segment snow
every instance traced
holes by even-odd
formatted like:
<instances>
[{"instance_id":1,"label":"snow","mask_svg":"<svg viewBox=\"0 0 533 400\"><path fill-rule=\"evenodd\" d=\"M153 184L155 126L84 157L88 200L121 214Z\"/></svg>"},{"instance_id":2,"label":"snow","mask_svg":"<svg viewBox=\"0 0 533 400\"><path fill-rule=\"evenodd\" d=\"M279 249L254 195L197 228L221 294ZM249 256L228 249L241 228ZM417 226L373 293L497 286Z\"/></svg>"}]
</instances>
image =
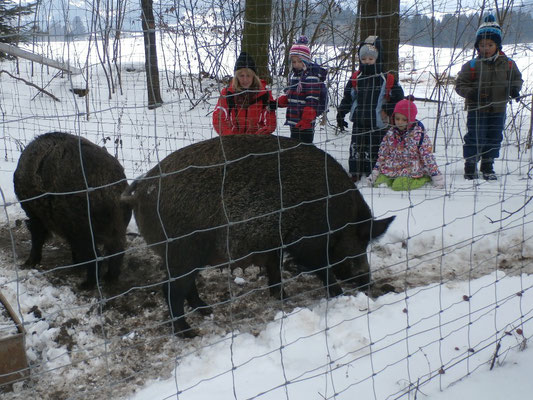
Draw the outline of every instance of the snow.
<instances>
[{"instance_id":1,"label":"snow","mask_svg":"<svg viewBox=\"0 0 533 400\"><path fill-rule=\"evenodd\" d=\"M529 398L533 384L526 372L533 361L533 351L529 344L533 333L533 241L530 167L533 153L522 146L529 127L529 112L516 102L509 106L508 116L515 116L516 125L509 127L501 157L496 164L498 182L465 181L462 176L461 139L466 121L461 102L447 86L436 143L436 159L447 180L443 191L428 186L408 194L360 185L360 190L377 218L397 216L387 233L369 247L369 258L376 281L393 285L396 291L373 298L357 292L326 301L322 295L294 307L277 303L272 316L255 322L251 330L244 325L217 326L218 307L214 316L196 318L202 335L192 341L170 336L168 325L156 330L164 341L156 354L150 345L161 338L150 335L150 327L165 323L133 303L140 326L121 329L122 319L115 320L100 301L105 295L79 294L75 286L53 284L51 277L62 268L25 270L19 266L30 236L16 221L25 218L13 192L12 178L21 145L30 141L35 135L54 129L81 133L119 157L130 180L143 173L172 151L213 135L209 116L221 85L214 82L206 102L192 108L180 91L164 90L165 106L149 112L142 106L146 103L143 71L123 73L124 91L109 98L103 74L95 66L90 83L96 87L89 97L90 119L78 112L86 109L86 102L67 92L82 78L56 79L41 70L32 80L28 62L21 62L23 76L34 81L39 80L63 100L59 104L2 75L3 159L0 168L1 210L0 225L15 234L14 244L8 239L0 249L0 289L19 313L26 329L26 352L34 373L30 383L17 383L7 399L58 397L72 398L179 399L383 399L409 398L430 399L469 398L476 399ZM421 98L430 97L435 86L432 77L434 55L438 61L438 70L454 75L469 56L441 48L436 52L406 46L401 48L401 57L416 57L417 73L402 72L403 89ZM346 166L350 135L336 133L333 126L319 127L314 141ZM524 93L531 93L531 55L514 47L509 49L527 79ZM436 128L436 103L417 102L420 116L433 139ZM231 281L245 293L259 273L256 267L233 271ZM115 365L135 363L130 372L116 376ZM45 252L65 252L64 245L54 242ZM289 136L280 113L277 134ZM131 65L141 65L140 52L132 51ZM131 37L131 49L138 49L140 43ZM14 70L14 63L4 63L4 69ZM83 51L72 51L78 57L85 60ZM146 358L132 352L138 346ZM160 292L148 294L160 301ZM329 120L334 122L334 110L330 110ZM222 293L212 294L221 303ZM134 220L128 230L136 233ZM156 317L169 318L163 311ZM126 299L127 291L116 296Z\"/></svg>"},{"instance_id":2,"label":"snow","mask_svg":"<svg viewBox=\"0 0 533 400\"><path fill-rule=\"evenodd\" d=\"M492 330L496 319L507 321L521 317L516 305L522 300L514 293L519 278L506 279L504 284L497 287L503 301L498 311L493 310L494 274L473 281L441 286L425 287L403 294L387 294L373 301L363 295L342 297L307 309L299 309L285 315L280 314L256 337L248 334L237 336L228 335L212 347L203 349L193 356L179 363L175 377L167 381L153 383L136 394L133 399L171 398L179 390L181 399L213 398L226 399L233 398L234 389L238 398L278 399L283 398L331 398L336 393L338 399L373 398L384 399L401 394L410 379L409 374L422 376L422 382L430 377L425 374L438 377L420 389L426 395L438 393L439 387L461 378L465 371L464 364L452 365L459 360L470 359L471 364L482 363L481 370L486 371L490 367L484 363L489 360L494 350L494 343L499 337L486 338L486 332ZM514 358L524 360L525 355L533 352L529 349L523 354L511 349L505 360L488 378L501 372L508 377L507 366L512 366ZM515 346L523 339L510 329L510 336L502 335L502 346ZM518 390L530 392L533 387L530 380L512 379ZM443 360L450 360L450 367L445 367L445 375L437 375ZM470 354L468 343L479 342L481 349ZM477 293L468 302L462 301L462 295L470 291ZM533 284L533 276L521 282L527 286ZM486 398L478 387L477 395L471 398ZM408 333L404 330L408 320L411 327ZM504 391L509 396L509 385L503 385ZM469 329L468 319L477 320ZM405 298L416 292L417 296L411 300Z\"/></svg>"}]
</instances>

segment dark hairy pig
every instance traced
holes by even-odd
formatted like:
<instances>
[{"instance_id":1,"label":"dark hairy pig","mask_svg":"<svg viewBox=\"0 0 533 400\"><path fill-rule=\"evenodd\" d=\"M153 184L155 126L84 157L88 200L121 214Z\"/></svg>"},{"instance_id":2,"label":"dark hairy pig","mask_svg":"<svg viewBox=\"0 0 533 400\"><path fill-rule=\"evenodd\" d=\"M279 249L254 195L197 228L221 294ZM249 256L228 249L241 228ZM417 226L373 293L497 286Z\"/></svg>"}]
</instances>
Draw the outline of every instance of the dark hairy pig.
<instances>
[{"instance_id":1,"label":"dark hairy pig","mask_svg":"<svg viewBox=\"0 0 533 400\"><path fill-rule=\"evenodd\" d=\"M209 313L210 309L199 296L195 281L197 270L207 265L257 265L266 268L271 293L276 296L286 297L280 285L284 251L291 257L294 263L306 271L315 271L332 297L344 293L336 278L352 282L364 290L370 285L370 271L366 251L369 241L383 234L395 217L379 220L373 219L370 209L344 169L334 158L316 147L287 138L275 136L234 135L214 138L185 147L172 153L146 174L133 182L123 194L122 199L133 208L139 231L152 249L162 257L171 275L169 281L164 288L175 330L186 336L195 336L184 318L184 300L201 312Z\"/></svg>"},{"instance_id":2,"label":"dark hairy pig","mask_svg":"<svg viewBox=\"0 0 533 400\"><path fill-rule=\"evenodd\" d=\"M73 263L87 266L87 277L81 288L88 289L94 287L97 281L100 253L99 247L103 248L107 266L106 280L112 281L118 278L124 253L126 238L126 229L131 217L131 208L120 201L121 194L127 186L123 168L118 161L103 148L84 138L63 132L51 132L36 137L22 152L14 176L14 189L21 206L28 218L27 225L31 235L31 251L24 265L32 267L40 263L42 256L42 248L48 236L53 232L67 241L71 248Z\"/></svg>"}]
</instances>

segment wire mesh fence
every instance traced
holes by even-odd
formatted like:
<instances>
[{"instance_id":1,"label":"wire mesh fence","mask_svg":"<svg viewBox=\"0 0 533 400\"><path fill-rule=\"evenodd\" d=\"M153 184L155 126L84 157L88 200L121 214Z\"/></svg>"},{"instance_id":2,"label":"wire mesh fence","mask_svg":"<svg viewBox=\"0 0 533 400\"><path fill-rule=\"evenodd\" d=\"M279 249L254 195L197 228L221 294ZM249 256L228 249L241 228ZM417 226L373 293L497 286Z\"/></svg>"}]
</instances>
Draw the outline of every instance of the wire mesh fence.
<instances>
[{"instance_id":1,"label":"wire mesh fence","mask_svg":"<svg viewBox=\"0 0 533 400\"><path fill-rule=\"evenodd\" d=\"M208 162L198 153L197 161L161 175L156 173L167 157L212 139L220 144L211 119L221 91L229 85L240 50L247 3L227 1L181 1L153 3L154 22L161 102L154 107L147 89L146 44L142 26L142 2L100 1L83 3L44 1L13 26L32 23L32 36L17 47L62 64L63 70L21 57L5 60L0 64L1 161L0 291L17 315L25 332L26 375L10 379L12 371L0 371L0 387L6 399L178 398L263 399L337 398L414 399L422 393L435 393L480 370L500 368L531 339L533 251L531 205L531 78L530 25L531 11L527 4L503 6L482 4L399 2L399 41L396 76L405 94L414 94L419 116L433 144L435 159L445 179L444 190L427 185L414 191L395 192L386 187L371 187L363 180L350 186L349 197L358 193L371 210L373 221L396 216L384 236L345 257L349 261L367 258L373 284L371 290L337 275L345 295L328 298L322 275L300 267L283 219L295 208L305 217L294 229L319 219L311 201L335 205L340 196L323 171L291 170L289 175L310 194L322 187L326 194L292 204L283 202L292 187L285 183L285 170L266 173L266 154L273 155L283 167L301 156L280 150L255 152L256 163L227 154ZM99 264L94 288L81 288L86 273L68 234L50 235L37 265L24 266L33 244L23 204L16 195L12 179L22 152L39 135L55 131L67 132L102 147L123 166L128 185L151 171L160 182L172 175L187 201L171 203L167 217L186 230L172 234L162 211L144 221L149 228L163 226L167 240L147 239L137 220L144 209L136 210L127 227L121 272L114 283L103 279L109 258L116 254L97 251L97 235L90 236L88 247ZM269 89L275 99L284 94L291 68L288 50L301 34L308 36L313 60L328 69L329 108L323 122L315 126L314 145L325 169L331 157L348 172L352 122L346 131L339 131L335 117L347 82L360 63L356 53L365 19L376 25L390 14L364 17L369 2L316 1L273 1L268 52ZM503 51L517 63L524 81L519 99L508 103L500 156L494 163L497 181L464 180L463 144L467 121L464 100L454 91L457 74L474 54L475 35L484 14L495 13L503 29ZM181 275L168 268L176 260L191 260L200 302L190 294L182 314L198 335L192 338L177 334L166 299ZM229 252L226 260L215 260L202 252L221 237L201 234L215 230L231 232L237 224L263 219L254 229L232 241L227 233L221 235ZM329 246L351 222L343 210L340 226L333 211L325 213L329 231L303 234L296 242L323 235ZM192 227L192 238L186 232L188 222L198 215L208 221L215 208L198 211L209 202L226 210L227 223ZM79 193L86 203L96 190L88 183L81 189L44 191L44 213L53 208L51 199ZM277 246L252 248L233 258L231 248L264 241L273 230L282 238ZM274 290L269 269L258 256L277 252L274 261L284 295ZM0 314L0 340L17 335L17 325L6 312ZM290 137L284 109L277 109L275 136ZM240 197L234 203L224 196L224 184L236 183ZM252 165L254 169L237 179L230 173L235 165ZM65 212L59 223L73 222L75 233L84 225ZM283 199L255 213L260 199L273 199ZM64 162L50 178L77 167ZM202 172L205 168L221 178L213 184ZM206 262L194 266L192 252ZM394 53L395 47L383 37L387 51ZM314 245L303 252L309 257L316 249Z\"/></svg>"}]
</instances>

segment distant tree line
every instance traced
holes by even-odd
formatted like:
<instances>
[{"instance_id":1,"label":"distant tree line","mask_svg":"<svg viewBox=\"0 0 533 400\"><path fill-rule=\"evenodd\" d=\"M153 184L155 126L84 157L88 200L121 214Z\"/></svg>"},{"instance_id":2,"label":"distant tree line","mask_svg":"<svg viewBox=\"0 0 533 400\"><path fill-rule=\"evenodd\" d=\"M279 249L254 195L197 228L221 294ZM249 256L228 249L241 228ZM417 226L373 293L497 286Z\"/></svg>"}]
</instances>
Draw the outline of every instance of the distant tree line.
<instances>
[{"instance_id":1,"label":"distant tree line","mask_svg":"<svg viewBox=\"0 0 533 400\"><path fill-rule=\"evenodd\" d=\"M77 37L82 36L88 32L80 16L75 16L72 21L67 24L53 20L48 26L38 31L38 33L42 34L46 34L50 36L49 40L63 40L67 37Z\"/></svg>"},{"instance_id":2,"label":"distant tree line","mask_svg":"<svg viewBox=\"0 0 533 400\"><path fill-rule=\"evenodd\" d=\"M475 39L476 32L484 17L478 14L464 15L447 14L438 20L425 15L416 15L402 18L400 25L400 39L402 43L422 46L453 47L463 48L472 47ZM508 44L529 42L533 42L533 18L530 12L509 12L501 25L503 33L503 43Z\"/></svg>"}]
</instances>

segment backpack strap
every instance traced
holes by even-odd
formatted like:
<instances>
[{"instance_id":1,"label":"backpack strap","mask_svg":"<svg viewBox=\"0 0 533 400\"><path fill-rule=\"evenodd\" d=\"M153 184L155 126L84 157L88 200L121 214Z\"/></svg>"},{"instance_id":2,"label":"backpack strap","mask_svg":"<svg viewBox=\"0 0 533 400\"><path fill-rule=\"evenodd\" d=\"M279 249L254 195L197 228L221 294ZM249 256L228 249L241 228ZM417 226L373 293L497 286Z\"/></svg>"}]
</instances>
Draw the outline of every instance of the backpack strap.
<instances>
[{"instance_id":1,"label":"backpack strap","mask_svg":"<svg viewBox=\"0 0 533 400\"><path fill-rule=\"evenodd\" d=\"M420 146L421 147L425 136L424 131L422 131L420 137L420 139L418 145L418 150L420 150Z\"/></svg>"},{"instance_id":2,"label":"backpack strap","mask_svg":"<svg viewBox=\"0 0 533 400\"><path fill-rule=\"evenodd\" d=\"M470 67L471 79L472 81L475 80L475 70L476 58L474 58L470 60Z\"/></svg>"},{"instance_id":3,"label":"backpack strap","mask_svg":"<svg viewBox=\"0 0 533 400\"><path fill-rule=\"evenodd\" d=\"M387 73L386 82L386 88L385 97L387 102L390 101L390 95L392 88L394 85L395 78L393 74L391 73Z\"/></svg>"},{"instance_id":4,"label":"backpack strap","mask_svg":"<svg viewBox=\"0 0 533 400\"><path fill-rule=\"evenodd\" d=\"M352 86L353 89L357 89L357 78L361 71L357 70L352 74L351 80Z\"/></svg>"},{"instance_id":5,"label":"backpack strap","mask_svg":"<svg viewBox=\"0 0 533 400\"><path fill-rule=\"evenodd\" d=\"M419 141L417 147L419 152L421 147L422 146L425 135L425 128L422 122L418 120L416 121L416 125L420 127L421 129L421 133Z\"/></svg>"}]
</instances>

